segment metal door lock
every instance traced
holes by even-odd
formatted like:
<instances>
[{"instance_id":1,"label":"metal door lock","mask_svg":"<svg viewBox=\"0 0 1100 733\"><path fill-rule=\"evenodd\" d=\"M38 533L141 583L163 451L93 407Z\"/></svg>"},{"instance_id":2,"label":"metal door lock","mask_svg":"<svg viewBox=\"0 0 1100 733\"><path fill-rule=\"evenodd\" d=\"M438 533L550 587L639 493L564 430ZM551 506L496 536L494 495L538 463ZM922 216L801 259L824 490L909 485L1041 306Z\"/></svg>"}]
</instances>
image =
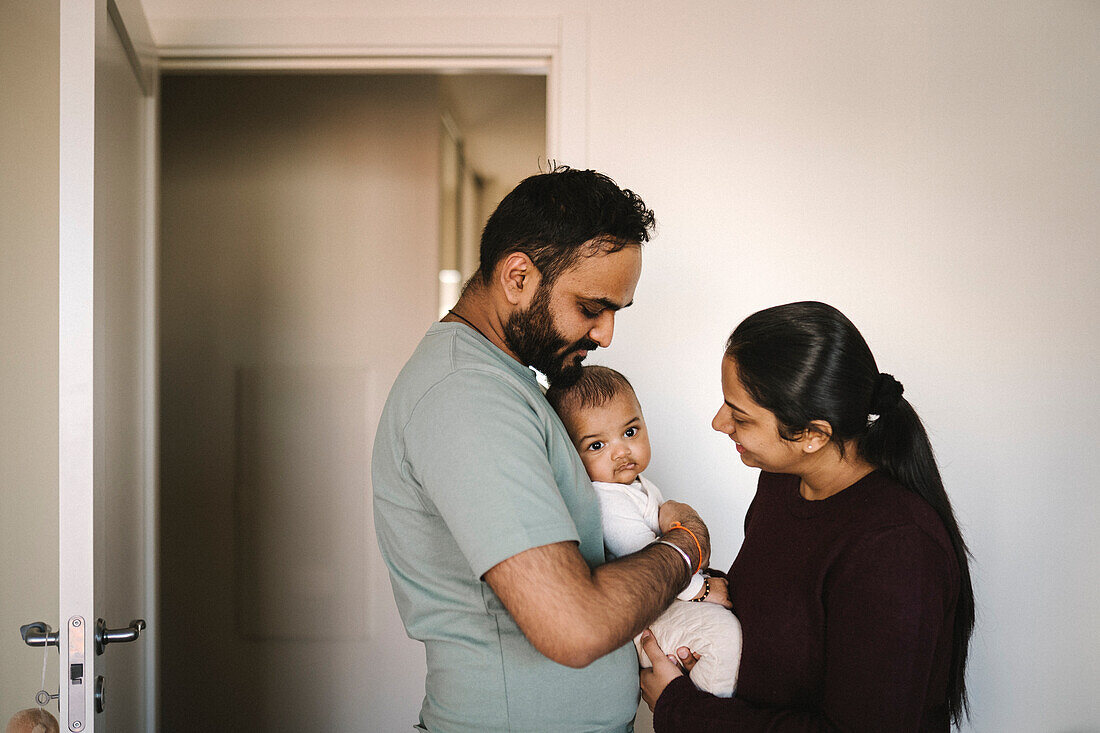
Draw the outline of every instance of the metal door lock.
<instances>
[{"instance_id":1,"label":"metal door lock","mask_svg":"<svg viewBox=\"0 0 1100 733\"><path fill-rule=\"evenodd\" d=\"M67 686L62 690L67 694L68 708L68 729L77 733L85 730L86 717L84 677L89 670L85 666L85 636L86 624L82 616L74 616L68 620L68 653L67 657L68 671Z\"/></svg>"},{"instance_id":2,"label":"metal door lock","mask_svg":"<svg viewBox=\"0 0 1100 733\"><path fill-rule=\"evenodd\" d=\"M69 619L67 640L68 648L67 662L69 671L67 684L68 700L68 729L79 733L85 730L84 684L86 673L91 671L85 667L84 647L86 626L83 617L75 616ZM143 619L133 619L125 629L108 629L105 620L101 618L96 621L93 639L97 656L102 655L108 644L136 641L147 625ZM30 646L46 647L50 646L59 647L60 632L52 630L45 622L33 622L20 627L20 633L25 643ZM105 706L105 682L103 676L97 676L94 681L93 700L95 713L101 713ZM42 690L36 694L36 701L41 707L60 696Z\"/></svg>"},{"instance_id":3,"label":"metal door lock","mask_svg":"<svg viewBox=\"0 0 1100 733\"><path fill-rule=\"evenodd\" d=\"M104 652L106 645L113 643L130 642L135 641L139 638L140 632L146 628L146 622L142 619L136 619L131 621L128 627L121 629L107 629L104 619L100 618L96 623L96 628L94 637L96 653L101 656Z\"/></svg>"}]
</instances>

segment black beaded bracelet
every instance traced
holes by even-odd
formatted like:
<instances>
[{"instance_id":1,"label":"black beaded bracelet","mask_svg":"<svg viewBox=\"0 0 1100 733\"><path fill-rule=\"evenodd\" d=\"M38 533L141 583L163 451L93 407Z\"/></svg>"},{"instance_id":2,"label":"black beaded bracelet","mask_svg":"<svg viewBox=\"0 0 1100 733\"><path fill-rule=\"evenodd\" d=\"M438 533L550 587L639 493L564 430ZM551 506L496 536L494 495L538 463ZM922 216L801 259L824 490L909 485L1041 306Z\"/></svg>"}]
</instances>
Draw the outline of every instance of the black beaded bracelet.
<instances>
[{"instance_id":1,"label":"black beaded bracelet","mask_svg":"<svg viewBox=\"0 0 1100 733\"><path fill-rule=\"evenodd\" d=\"M690 598L691 602L704 602L708 595L710 591L710 587L709 578L704 577L704 591L701 597L691 599Z\"/></svg>"}]
</instances>

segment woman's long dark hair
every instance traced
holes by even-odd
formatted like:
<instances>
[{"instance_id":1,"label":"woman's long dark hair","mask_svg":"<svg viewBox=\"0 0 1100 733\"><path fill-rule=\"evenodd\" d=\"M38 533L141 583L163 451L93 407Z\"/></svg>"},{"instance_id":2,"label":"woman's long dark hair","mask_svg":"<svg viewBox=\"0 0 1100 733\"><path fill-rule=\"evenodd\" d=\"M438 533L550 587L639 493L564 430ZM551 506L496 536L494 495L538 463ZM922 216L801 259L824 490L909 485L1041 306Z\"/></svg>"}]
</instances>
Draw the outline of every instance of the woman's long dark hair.
<instances>
[{"instance_id":1,"label":"woman's long dark hair","mask_svg":"<svg viewBox=\"0 0 1100 733\"><path fill-rule=\"evenodd\" d=\"M816 420L826 420L832 428L832 439L843 452L845 444L855 445L859 456L926 500L943 521L957 557L960 574L960 590L954 619L952 664L948 685L948 710L956 726L969 711L964 681L969 640L974 626L974 599L968 563L969 554L948 499L925 428L911 405L902 397L903 387L890 375L880 373L871 351L855 326L839 310L820 302L800 302L770 308L751 315L736 328L727 342L726 355L735 361L742 384L757 403L775 414L784 438L794 440Z\"/></svg>"}]
</instances>

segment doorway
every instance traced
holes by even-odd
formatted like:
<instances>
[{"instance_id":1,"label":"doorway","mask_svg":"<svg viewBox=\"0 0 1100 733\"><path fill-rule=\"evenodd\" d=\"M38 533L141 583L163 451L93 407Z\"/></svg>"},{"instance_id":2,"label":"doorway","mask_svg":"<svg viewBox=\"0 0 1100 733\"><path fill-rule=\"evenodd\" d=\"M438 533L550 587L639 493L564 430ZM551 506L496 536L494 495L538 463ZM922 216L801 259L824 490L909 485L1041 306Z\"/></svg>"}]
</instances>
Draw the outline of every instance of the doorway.
<instances>
[{"instance_id":1,"label":"doorway","mask_svg":"<svg viewBox=\"0 0 1100 733\"><path fill-rule=\"evenodd\" d=\"M405 638L375 541L370 506L369 465L373 431L390 384L447 296L440 271L472 272L468 239L499 199L521 178L537 171L546 149L546 77L527 74L179 74L162 78L160 261L160 698L162 730L393 730L411 727L423 697L424 647Z\"/></svg>"}]
</instances>

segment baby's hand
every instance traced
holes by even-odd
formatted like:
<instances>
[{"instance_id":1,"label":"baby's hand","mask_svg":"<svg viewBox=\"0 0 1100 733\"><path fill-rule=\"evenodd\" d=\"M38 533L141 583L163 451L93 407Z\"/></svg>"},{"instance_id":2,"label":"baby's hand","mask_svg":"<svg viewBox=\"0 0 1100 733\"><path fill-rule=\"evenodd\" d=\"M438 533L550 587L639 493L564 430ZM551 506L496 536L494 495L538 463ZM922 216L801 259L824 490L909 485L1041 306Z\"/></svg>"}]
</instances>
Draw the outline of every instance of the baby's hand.
<instances>
[{"instance_id":1,"label":"baby's hand","mask_svg":"<svg viewBox=\"0 0 1100 733\"><path fill-rule=\"evenodd\" d=\"M669 532L672 523L679 523L690 526L694 523L702 523L701 518L690 505L673 500L667 500L660 505L658 515L660 530L662 534Z\"/></svg>"},{"instance_id":2,"label":"baby's hand","mask_svg":"<svg viewBox=\"0 0 1100 733\"><path fill-rule=\"evenodd\" d=\"M696 570L708 567L711 548L709 534L706 526L692 507L686 504L672 500L667 500L659 507L659 525L662 536L669 535L665 538L686 551L690 557L696 560ZM687 533L673 528L672 524L681 524Z\"/></svg>"},{"instance_id":3,"label":"baby's hand","mask_svg":"<svg viewBox=\"0 0 1100 733\"><path fill-rule=\"evenodd\" d=\"M732 609L732 604L729 599L728 592L728 583L725 578L717 577L711 577L706 581L709 585L709 591L708 593L705 586L700 592L697 598L707 592L704 602L712 603L720 605L728 609Z\"/></svg>"}]
</instances>

